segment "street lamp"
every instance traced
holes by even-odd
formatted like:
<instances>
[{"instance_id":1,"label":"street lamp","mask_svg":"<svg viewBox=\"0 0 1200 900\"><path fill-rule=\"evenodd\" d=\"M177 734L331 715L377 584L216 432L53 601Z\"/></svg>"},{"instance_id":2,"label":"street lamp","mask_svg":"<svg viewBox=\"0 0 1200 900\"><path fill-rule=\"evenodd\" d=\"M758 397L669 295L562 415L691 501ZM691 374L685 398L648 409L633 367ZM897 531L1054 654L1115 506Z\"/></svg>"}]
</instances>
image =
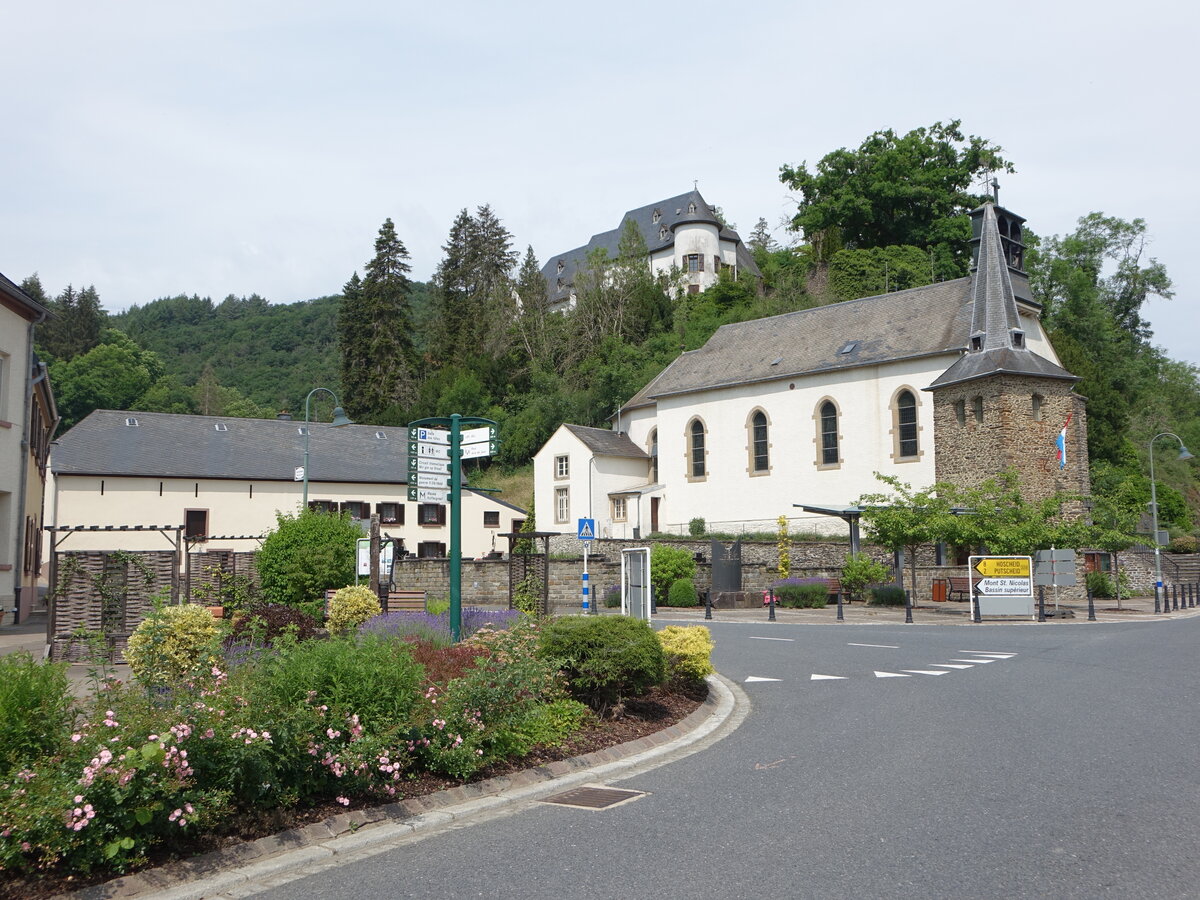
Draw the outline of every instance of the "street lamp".
<instances>
[{"instance_id":1,"label":"street lamp","mask_svg":"<svg viewBox=\"0 0 1200 900\"><path fill-rule=\"evenodd\" d=\"M346 415L335 393L330 389L318 387L308 393L305 403L305 410L303 478L303 491L302 512L308 508L309 455L310 407L310 402L313 395L318 392L326 392L333 398L335 405L331 427L338 427L353 424L352 420Z\"/></svg>"},{"instance_id":2,"label":"street lamp","mask_svg":"<svg viewBox=\"0 0 1200 900\"><path fill-rule=\"evenodd\" d=\"M1154 549L1156 580L1155 593L1155 603L1157 608L1159 595L1163 587L1160 545L1158 535L1158 513L1154 472L1154 459L1153 444L1158 438L1166 436L1173 438L1178 442L1180 447L1179 460L1192 459L1193 455L1189 452L1179 436L1173 433L1159 433L1150 440L1149 446L1151 493L1151 502L1153 533L1152 537Z\"/></svg>"}]
</instances>

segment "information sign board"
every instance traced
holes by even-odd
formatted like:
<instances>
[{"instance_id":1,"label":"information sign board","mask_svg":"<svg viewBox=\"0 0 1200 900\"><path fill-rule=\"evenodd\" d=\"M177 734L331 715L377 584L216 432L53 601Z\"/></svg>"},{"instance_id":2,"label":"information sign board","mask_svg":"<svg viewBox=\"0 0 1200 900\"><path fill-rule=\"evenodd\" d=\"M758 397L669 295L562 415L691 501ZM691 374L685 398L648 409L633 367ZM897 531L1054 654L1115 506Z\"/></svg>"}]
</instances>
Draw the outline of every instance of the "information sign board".
<instances>
[{"instance_id":1,"label":"information sign board","mask_svg":"<svg viewBox=\"0 0 1200 900\"><path fill-rule=\"evenodd\" d=\"M460 432L460 444L463 445L494 441L496 440L496 430L495 426L484 426L479 428L467 429Z\"/></svg>"},{"instance_id":2,"label":"information sign board","mask_svg":"<svg viewBox=\"0 0 1200 900\"><path fill-rule=\"evenodd\" d=\"M477 443L464 446L461 449L461 458L465 459L482 458L491 456L497 451L496 442L490 440L489 442Z\"/></svg>"},{"instance_id":3,"label":"information sign board","mask_svg":"<svg viewBox=\"0 0 1200 900\"><path fill-rule=\"evenodd\" d=\"M409 427L409 440L440 444L449 445L450 441L450 432L442 429L435 429L420 427Z\"/></svg>"},{"instance_id":4,"label":"information sign board","mask_svg":"<svg viewBox=\"0 0 1200 900\"><path fill-rule=\"evenodd\" d=\"M410 456L408 459L408 467L411 474L419 472L435 474L449 474L449 460L432 459L422 457Z\"/></svg>"},{"instance_id":5,"label":"information sign board","mask_svg":"<svg viewBox=\"0 0 1200 900\"><path fill-rule=\"evenodd\" d=\"M416 473L414 481L409 481L419 487L423 487L443 489L449 489L450 485L450 476L447 474L438 474Z\"/></svg>"},{"instance_id":6,"label":"information sign board","mask_svg":"<svg viewBox=\"0 0 1200 900\"><path fill-rule=\"evenodd\" d=\"M413 502L428 503L437 503L444 504L448 502L450 493L448 490L440 490L428 488L408 487L408 499Z\"/></svg>"},{"instance_id":7,"label":"information sign board","mask_svg":"<svg viewBox=\"0 0 1200 900\"><path fill-rule=\"evenodd\" d=\"M362 576L370 576L370 539L358 539L357 544L357 575ZM393 565L395 544L391 541L381 541L379 560L381 576L387 575L385 581L389 580Z\"/></svg>"},{"instance_id":8,"label":"information sign board","mask_svg":"<svg viewBox=\"0 0 1200 900\"><path fill-rule=\"evenodd\" d=\"M1033 595L1032 558L1027 556L970 556L968 570L972 591L972 601L978 604L980 615L1033 615Z\"/></svg>"},{"instance_id":9,"label":"information sign board","mask_svg":"<svg viewBox=\"0 0 1200 900\"><path fill-rule=\"evenodd\" d=\"M410 441L408 445L410 456L414 456L445 460L450 460L450 447L442 445L419 442L414 442Z\"/></svg>"}]
</instances>

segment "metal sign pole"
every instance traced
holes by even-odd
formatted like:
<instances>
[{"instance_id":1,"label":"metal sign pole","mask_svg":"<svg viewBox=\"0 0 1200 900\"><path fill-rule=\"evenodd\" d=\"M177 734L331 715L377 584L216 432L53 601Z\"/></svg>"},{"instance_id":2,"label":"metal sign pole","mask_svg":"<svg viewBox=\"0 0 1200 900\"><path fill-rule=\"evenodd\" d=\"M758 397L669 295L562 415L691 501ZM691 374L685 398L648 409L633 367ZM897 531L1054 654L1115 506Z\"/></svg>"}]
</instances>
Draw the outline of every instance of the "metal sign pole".
<instances>
[{"instance_id":1,"label":"metal sign pole","mask_svg":"<svg viewBox=\"0 0 1200 900\"><path fill-rule=\"evenodd\" d=\"M452 642L457 643L461 638L461 470L460 447L460 415L456 413L450 416L451 512L450 547L450 620Z\"/></svg>"}]
</instances>

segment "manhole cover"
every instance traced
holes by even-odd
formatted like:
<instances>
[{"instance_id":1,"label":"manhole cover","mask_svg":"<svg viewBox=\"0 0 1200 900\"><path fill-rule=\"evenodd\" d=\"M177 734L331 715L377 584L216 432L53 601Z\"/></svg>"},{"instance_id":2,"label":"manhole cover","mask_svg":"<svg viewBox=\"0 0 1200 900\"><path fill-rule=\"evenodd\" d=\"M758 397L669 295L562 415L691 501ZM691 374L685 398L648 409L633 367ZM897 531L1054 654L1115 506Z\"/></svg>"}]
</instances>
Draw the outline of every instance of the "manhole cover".
<instances>
[{"instance_id":1,"label":"manhole cover","mask_svg":"<svg viewBox=\"0 0 1200 900\"><path fill-rule=\"evenodd\" d=\"M605 809L639 797L644 796L645 792L594 786L582 786L547 798L543 802L588 809Z\"/></svg>"}]
</instances>

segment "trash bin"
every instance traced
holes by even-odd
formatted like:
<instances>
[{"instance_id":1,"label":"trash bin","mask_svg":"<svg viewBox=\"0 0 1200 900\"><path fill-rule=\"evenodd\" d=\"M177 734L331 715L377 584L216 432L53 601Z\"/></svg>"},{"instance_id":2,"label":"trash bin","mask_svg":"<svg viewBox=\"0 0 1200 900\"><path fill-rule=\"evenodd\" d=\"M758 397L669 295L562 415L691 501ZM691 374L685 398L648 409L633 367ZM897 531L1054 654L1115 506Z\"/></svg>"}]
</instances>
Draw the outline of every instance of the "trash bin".
<instances>
[{"instance_id":1,"label":"trash bin","mask_svg":"<svg viewBox=\"0 0 1200 900\"><path fill-rule=\"evenodd\" d=\"M941 578L936 578L932 580L932 602L947 602L947 597L948 583L947 579Z\"/></svg>"}]
</instances>

